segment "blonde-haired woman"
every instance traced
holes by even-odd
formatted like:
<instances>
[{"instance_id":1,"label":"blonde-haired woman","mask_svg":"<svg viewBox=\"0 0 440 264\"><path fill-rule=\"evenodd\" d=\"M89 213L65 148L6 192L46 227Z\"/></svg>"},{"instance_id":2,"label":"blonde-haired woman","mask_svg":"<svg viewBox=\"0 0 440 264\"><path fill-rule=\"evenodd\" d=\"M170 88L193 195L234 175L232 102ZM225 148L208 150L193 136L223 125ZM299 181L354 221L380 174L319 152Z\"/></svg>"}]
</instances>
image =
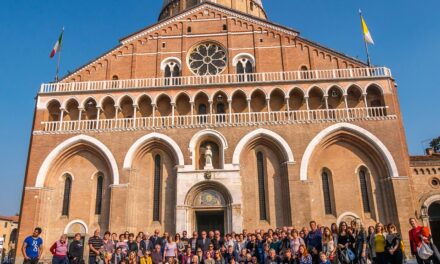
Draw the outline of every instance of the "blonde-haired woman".
<instances>
[{"instance_id":1,"label":"blonde-haired woman","mask_svg":"<svg viewBox=\"0 0 440 264\"><path fill-rule=\"evenodd\" d=\"M387 234L385 233L383 224L379 223L377 223L375 229L375 234L371 236L369 244L370 244L371 251L371 255L373 259L375 264L385 264L387 263L386 258L385 248L386 244L386 236Z\"/></svg>"},{"instance_id":2,"label":"blonde-haired woman","mask_svg":"<svg viewBox=\"0 0 440 264\"><path fill-rule=\"evenodd\" d=\"M368 262L369 256L369 250L367 236L367 232L361 220L359 219L355 219L355 253L359 264L365 264Z\"/></svg>"}]
</instances>

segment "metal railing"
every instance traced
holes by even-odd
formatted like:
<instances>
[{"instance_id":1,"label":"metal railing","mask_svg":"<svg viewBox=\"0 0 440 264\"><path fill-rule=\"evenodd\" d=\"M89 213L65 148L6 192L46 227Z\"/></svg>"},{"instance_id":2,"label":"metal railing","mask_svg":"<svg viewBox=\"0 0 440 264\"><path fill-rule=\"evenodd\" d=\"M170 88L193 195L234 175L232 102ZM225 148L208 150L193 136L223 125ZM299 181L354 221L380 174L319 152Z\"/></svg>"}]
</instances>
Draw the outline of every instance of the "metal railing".
<instances>
[{"instance_id":1,"label":"metal railing","mask_svg":"<svg viewBox=\"0 0 440 264\"><path fill-rule=\"evenodd\" d=\"M76 82L62 82L43 84L41 86L40 93L61 93L72 92L95 91L125 89L150 88L157 87L180 87L187 86L237 84L244 83L258 83L287 82L317 80L359 79L392 77L390 69L383 67L375 68L361 68L341 69L319 70L281 72L254 73L248 74L224 74L212 76L191 76L164 78L131 79L123 80L96 81Z\"/></svg>"},{"instance_id":2,"label":"metal railing","mask_svg":"<svg viewBox=\"0 0 440 264\"><path fill-rule=\"evenodd\" d=\"M117 131L165 129L180 128L216 127L227 126L245 126L291 124L330 122L347 122L359 120L382 120L395 119L395 115L388 115L387 111L388 107L371 107L369 108L354 108L332 109L286 111L266 112L255 112L202 115L169 116L149 117L129 118L71 121L62 121L42 122L42 132L45 133L71 133L89 131Z\"/></svg>"}]
</instances>

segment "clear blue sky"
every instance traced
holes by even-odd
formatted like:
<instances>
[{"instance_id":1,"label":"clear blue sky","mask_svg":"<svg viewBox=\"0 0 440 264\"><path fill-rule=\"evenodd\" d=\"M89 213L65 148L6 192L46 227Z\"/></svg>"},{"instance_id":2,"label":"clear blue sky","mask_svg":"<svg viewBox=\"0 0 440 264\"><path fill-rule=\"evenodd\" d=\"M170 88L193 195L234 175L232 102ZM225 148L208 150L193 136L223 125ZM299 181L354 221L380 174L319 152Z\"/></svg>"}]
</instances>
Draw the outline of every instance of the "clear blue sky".
<instances>
[{"instance_id":1,"label":"clear blue sky","mask_svg":"<svg viewBox=\"0 0 440 264\"><path fill-rule=\"evenodd\" d=\"M2 55L0 57L0 103L1 107L0 122L0 145L1 149L0 168L0 214L13 214L18 212L19 208L34 106L34 98L42 82L47 82L53 80L55 69L55 60L49 60L49 54L63 26L66 30L61 73L72 70L94 58L118 44L118 39L151 24L155 23L161 6L162 0L115 0L101 1L79 0L74 1L58 0L31 1L27 0L1 0L0 5L0 30ZM428 0L418 3L411 0L388 1L380 0L262 0L271 21L297 29L305 37L355 57L365 58L361 35L358 11L361 7L377 45L370 49L374 64L390 67L399 85L399 94L410 154L421 154L423 149L421 142L440 135L440 109L439 104L440 88L438 82L440 71L440 22L438 18L439 0Z\"/></svg>"}]
</instances>

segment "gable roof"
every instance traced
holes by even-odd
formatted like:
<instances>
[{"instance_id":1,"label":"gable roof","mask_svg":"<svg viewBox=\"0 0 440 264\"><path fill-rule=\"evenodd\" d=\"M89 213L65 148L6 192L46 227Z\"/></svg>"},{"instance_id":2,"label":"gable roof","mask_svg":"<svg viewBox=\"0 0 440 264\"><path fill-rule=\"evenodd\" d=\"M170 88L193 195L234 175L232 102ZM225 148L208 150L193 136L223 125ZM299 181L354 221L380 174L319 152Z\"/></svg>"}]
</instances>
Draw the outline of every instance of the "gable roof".
<instances>
[{"instance_id":1,"label":"gable roof","mask_svg":"<svg viewBox=\"0 0 440 264\"><path fill-rule=\"evenodd\" d=\"M219 4L211 2L202 2L180 13L166 19L144 28L125 37L119 40L123 44L125 44L132 41L142 37L148 34L157 30L162 27L180 20L185 17L189 15L200 11L207 5L211 6L212 9L247 21L252 23L261 25L263 27L270 28L295 37L299 35L299 31L261 18L256 17L246 13L233 9L228 8Z\"/></svg>"},{"instance_id":2,"label":"gable roof","mask_svg":"<svg viewBox=\"0 0 440 264\"><path fill-rule=\"evenodd\" d=\"M105 52L101 55L89 61L85 64L79 67L73 71L68 73L61 78L59 82L63 81L89 66L93 63L110 55L114 51L131 42L170 24L182 19L190 14L198 12L202 10L204 6L209 5L214 10L248 21L248 22L260 25L266 28L272 29L299 39L309 44L320 48L328 52L344 57L353 62L367 66L365 62L329 48L304 38L298 36L301 34L296 30L273 22L250 15L212 2L208 2L204 1L180 13L161 21L155 23L120 39L120 44L113 48Z\"/></svg>"}]
</instances>

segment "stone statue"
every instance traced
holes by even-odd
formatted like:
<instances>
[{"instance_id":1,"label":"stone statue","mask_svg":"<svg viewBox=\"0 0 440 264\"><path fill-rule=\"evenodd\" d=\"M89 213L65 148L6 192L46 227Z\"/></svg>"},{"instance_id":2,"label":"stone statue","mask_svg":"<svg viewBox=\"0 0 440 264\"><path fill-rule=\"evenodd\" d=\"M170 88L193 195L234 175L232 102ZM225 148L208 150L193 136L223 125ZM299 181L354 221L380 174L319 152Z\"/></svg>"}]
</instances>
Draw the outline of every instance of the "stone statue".
<instances>
[{"instance_id":1,"label":"stone statue","mask_svg":"<svg viewBox=\"0 0 440 264\"><path fill-rule=\"evenodd\" d=\"M207 145L206 148L204 155L205 155L205 164L204 169L206 170L213 169L213 154L212 149L210 145Z\"/></svg>"}]
</instances>

